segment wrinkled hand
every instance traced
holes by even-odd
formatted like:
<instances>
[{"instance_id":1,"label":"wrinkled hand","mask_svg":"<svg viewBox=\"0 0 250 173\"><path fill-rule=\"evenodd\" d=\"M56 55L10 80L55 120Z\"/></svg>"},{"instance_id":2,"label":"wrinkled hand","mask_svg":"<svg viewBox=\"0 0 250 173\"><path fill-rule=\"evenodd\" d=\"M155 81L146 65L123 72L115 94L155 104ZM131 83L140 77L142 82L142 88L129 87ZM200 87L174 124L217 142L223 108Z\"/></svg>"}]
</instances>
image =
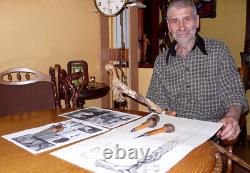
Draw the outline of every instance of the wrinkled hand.
<instances>
[{"instance_id":1,"label":"wrinkled hand","mask_svg":"<svg viewBox=\"0 0 250 173\"><path fill-rule=\"evenodd\" d=\"M241 131L239 126L238 121L237 119L231 116L223 116L225 117L221 119L220 122L223 123L223 127L222 128L217 134L217 136L221 138L221 140L232 140L236 139L240 132Z\"/></svg>"}]
</instances>

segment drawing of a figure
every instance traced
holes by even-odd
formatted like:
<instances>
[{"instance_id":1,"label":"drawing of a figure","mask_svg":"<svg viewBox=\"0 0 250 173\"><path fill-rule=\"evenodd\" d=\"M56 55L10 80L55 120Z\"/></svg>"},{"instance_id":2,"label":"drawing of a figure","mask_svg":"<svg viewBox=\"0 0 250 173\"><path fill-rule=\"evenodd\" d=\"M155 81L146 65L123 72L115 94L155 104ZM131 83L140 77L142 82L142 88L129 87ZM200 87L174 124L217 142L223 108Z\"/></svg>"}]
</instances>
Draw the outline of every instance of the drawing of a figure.
<instances>
[{"instance_id":1,"label":"drawing of a figure","mask_svg":"<svg viewBox=\"0 0 250 173\"><path fill-rule=\"evenodd\" d=\"M86 125L82 126L84 127L77 129L79 130L90 134L93 133L100 131L102 130L100 129L92 126Z\"/></svg>"},{"instance_id":2,"label":"drawing of a figure","mask_svg":"<svg viewBox=\"0 0 250 173\"><path fill-rule=\"evenodd\" d=\"M104 114L105 115L100 116L100 117L103 121L104 124L109 124L116 123L124 121L127 121L131 119L128 115L117 115L113 113L114 114L108 114L108 116Z\"/></svg>"},{"instance_id":3,"label":"drawing of a figure","mask_svg":"<svg viewBox=\"0 0 250 173\"><path fill-rule=\"evenodd\" d=\"M143 169L143 171L144 173L148 173L152 171L157 172L160 170L156 169L151 169L148 167L147 166L161 159L163 156L165 154L174 148L174 147L183 142L183 140L177 138L169 142L167 142L160 146L150 154L149 154L143 162L138 161L136 164L132 165L124 166L125 165L121 166L113 163L108 162L108 160L102 159L97 160L95 164L95 166L104 168L112 171L126 173L136 173L138 169ZM154 168L158 168L157 164L154 164Z\"/></svg>"},{"instance_id":4,"label":"drawing of a figure","mask_svg":"<svg viewBox=\"0 0 250 173\"><path fill-rule=\"evenodd\" d=\"M39 151L43 149L44 149L48 148L55 145L44 140L35 138L34 137L32 134L26 134L28 135L21 136L14 138L11 139L15 141L20 144L21 144L34 151Z\"/></svg>"}]
</instances>

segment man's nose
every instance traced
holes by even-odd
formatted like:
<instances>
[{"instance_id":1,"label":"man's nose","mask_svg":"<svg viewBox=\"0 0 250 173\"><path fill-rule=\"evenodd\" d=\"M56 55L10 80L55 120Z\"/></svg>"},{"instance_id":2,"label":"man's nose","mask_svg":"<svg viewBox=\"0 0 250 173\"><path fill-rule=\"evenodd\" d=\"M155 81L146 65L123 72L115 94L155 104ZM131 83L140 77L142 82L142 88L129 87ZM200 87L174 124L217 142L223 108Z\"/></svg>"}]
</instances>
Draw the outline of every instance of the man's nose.
<instances>
[{"instance_id":1,"label":"man's nose","mask_svg":"<svg viewBox=\"0 0 250 173\"><path fill-rule=\"evenodd\" d=\"M183 21L180 21L179 24L179 29L183 31L184 29L185 31L185 25Z\"/></svg>"}]
</instances>

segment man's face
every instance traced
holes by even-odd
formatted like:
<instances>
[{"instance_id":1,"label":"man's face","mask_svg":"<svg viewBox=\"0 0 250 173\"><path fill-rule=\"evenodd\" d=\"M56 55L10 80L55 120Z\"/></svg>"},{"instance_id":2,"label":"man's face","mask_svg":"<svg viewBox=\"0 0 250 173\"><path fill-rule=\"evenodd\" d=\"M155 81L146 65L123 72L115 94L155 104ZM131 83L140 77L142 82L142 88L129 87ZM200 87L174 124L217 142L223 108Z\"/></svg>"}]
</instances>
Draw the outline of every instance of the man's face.
<instances>
[{"instance_id":1,"label":"man's face","mask_svg":"<svg viewBox=\"0 0 250 173\"><path fill-rule=\"evenodd\" d=\"M199 26L199 17L198 15L194 16L193 12L191 7L182 8L178 9L173 7L168 12L168 27L173 37L177 42L179 44L187 44L191 41L195 40L195 36L196 30Z\"/></svg>"}]
</instances>

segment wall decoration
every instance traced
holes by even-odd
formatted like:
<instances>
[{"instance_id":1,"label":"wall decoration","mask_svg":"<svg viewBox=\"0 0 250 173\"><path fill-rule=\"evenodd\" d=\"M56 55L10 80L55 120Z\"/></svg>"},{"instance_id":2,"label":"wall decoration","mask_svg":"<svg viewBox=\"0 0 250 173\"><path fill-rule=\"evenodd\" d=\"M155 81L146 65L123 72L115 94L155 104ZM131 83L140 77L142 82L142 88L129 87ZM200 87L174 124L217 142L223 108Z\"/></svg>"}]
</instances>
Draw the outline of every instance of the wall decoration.
<instances>
[{"instance_id":1,"label":"wall decoration","mask_svg":"<svg viewBox=\"0 0 250 173\"><path fill-rule=\"evenodd\" d=\"M196 5L198 14L199 14L200 18L215 18L216 16L216 0L194 0L194 1Z\"/></svg>"}]
</instances>

